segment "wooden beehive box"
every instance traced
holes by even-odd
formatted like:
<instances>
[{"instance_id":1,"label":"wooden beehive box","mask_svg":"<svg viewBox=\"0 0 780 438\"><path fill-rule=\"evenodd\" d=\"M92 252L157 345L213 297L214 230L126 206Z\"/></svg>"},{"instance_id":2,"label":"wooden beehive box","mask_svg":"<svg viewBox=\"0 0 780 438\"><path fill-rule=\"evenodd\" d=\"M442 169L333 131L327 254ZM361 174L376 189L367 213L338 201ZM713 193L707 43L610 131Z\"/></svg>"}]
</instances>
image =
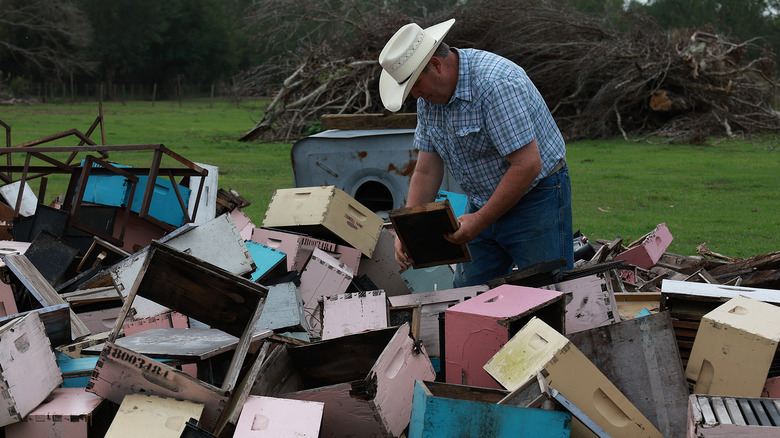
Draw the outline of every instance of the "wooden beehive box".
<instances>
[{"instance_id":1,"label":"wooden beehive box","mask_svg":"<svg viewBox=\"0 0 780 438\"><path fill-rule=\"evenodd\" d=\"M725 397L695 394L689 395L687 437L692 438L729 437L752 438L775 437L780 436L780 399L772 398Z\"/></svg>"},{"instance_id":2,"label":"wooden beehive box","mask_svg":"<svg viewBox=\"0 0 780 438\"><path fill-rule=\"evenodd\" d=\"M686 379L693 384L693 393L753 397L760 397L780 340L780 307L738 295L705 315L699 327L685 372Z\"/></svg>"},{"instance_id":3,"label":"wooden beehive box","mask_svg":"<svg viewBox=\"0 0 780 438\"><path fill-rule=\"evenodd\" d=\"M669 310L675 329L678 346L684 367L687 364L700 323L704 315L731 299L739 295L748 297L775 305L780 305L780 291L769 289L690 282L664 279L661 287L660 310ZM770 370L770 376L780 376L780 355L776 355Z\"/></svg>"},{"instance_id":4,"label":"wooden beehive box","mask_svg":"<svg viewBox=\"0 0 780 438\"><path fill-rule=\"evenodd\" d=\"M383 290L339 294L324 297L323 306L323 326L322 339L326 340L366 330L380 329L388 327L388 312L387 299Z\"/></svg>"},{"instance_id":5,"label":"wooden beehive box","mask_svg":"<svg viewBox=\"0 0 780 438\"><path fill-rule=\"evenodd\" d=\"M321 438L336 437L399 437L409 423L412 405L414 380L433 380L435 373L424 348L416 351L408 323L398 327L369 331L296 347L277 348L268 356L250 393L256 395L324 402L324 410L320 434Z\"/></svg>"},{"instance_id":6,"label":"wooden beehive box","mask_svg":"<svg viewBox=\"0 0 780 438\"><path fill-rule=\"evenodd\" d=\"M533 318L497 353L489 360L484 369L504 387L512 392L541 372L545 374L550 387L556 390L586 416L612 437L663 437L659 431L578 348L560 333L538 318Z\"/></svg>"},{"instance_id":7,"label":"wooden beehive box","mask_svg":"<svg viewBox=\"0 0 780 438\"><path fill-rule=\"evenodd\" d=\"M371 257L382 228L383 220L375 213L335 186L320 186L314 187L283 189L276 190L269 204L262 226L274 228L288 229L315 237L347 244L359 250L367 256Z\"/></svg>"},{"instance_id":8,"label":"wooden beehive box","mask_svg":"<svg viewBox=\"0 0 780 438\"><path fill-rule=\"evenodd\" d=\"M472 261L466 244L453 244L445 239L443 235L455 232L458 228L458 223L448 200L443 200L412 207L406 207L390 211L389 217L407 255L413 260L412 267L416 269L433 266Z\"/></svg>"},{"instance_id":9,"label":"wooden beehive box","mask_svg":"<svg viewBox=\"0 0 780 438\"><path fill-rule=\"evenodd\" d=\"M446 382L493 388L500 388L499 384L484 371L483 366L497 352L533 317L538 317L562 332L564 328L564 296L562 292L505 284L485 292L451 307L445 311L445 358Z\"/></svg>"},{"instance_id":10,"label":"wooden beehive box","mask_svg":"<svg viewBox=\"0 0 780 438\"><path fill-rule=\"evenodd\" d=\"M11 321L0 327L0 390L3 395L0 399L0 426L4 426L21 420L41 403L56 388L62 383L62 376L49 340L45 332L44 326L37 312L33 311Z\"/></svg>"},{"instance_id":11,"label":"wooden beehive box","mask_svg":"<svg viewBox=\"0 0 780 438\"><path fill-rule=\"evenodd\" d=\"M82 388L56 388L47 399L31 412L20 422L5 426L5 438L41 438L50 437L89 438L103 436L107 430L113 417L113 411L108 403L102 398L87 392Z\"/></svg>"},{"instance_id":12,"label":"wooden beehive box","mask_svg":"<svg viewBox=\"0 0 780 438\"><path fill-rule=\"evenodd\" d=\"M507 396L507 392L502 390L417 380L415 384L413 404L408 438L469 436L473 437L513 437L566 438L570 436L571 413L565 412L497 404Z\"/></svg>"}]
</instances>

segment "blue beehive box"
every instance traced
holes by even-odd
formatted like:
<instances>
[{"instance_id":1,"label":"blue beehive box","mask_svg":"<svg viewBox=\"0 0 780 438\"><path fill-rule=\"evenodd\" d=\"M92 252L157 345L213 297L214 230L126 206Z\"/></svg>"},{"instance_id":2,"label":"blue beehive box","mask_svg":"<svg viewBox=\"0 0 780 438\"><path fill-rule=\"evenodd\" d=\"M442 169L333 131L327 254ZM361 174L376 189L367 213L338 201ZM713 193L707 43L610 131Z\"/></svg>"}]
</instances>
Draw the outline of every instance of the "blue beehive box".
<instances>
[{"instance_id":1,"label":"blue beehive box","mask_svg":"<svg viewBox=\"0 0 780 438\"><path fill-rule=\"evenodd\" d=\"M439 190L437 196L436 201L449 200L451 206L453 210L454 214L456 218L464 214L465 214L468 201L468 196L464 194L447 191L443 190Z\"/></svg>"},{"instance_id":2,"label":"blue beehive box","mask_svg":"<svg viewBox=\"0 0 780 438\"><path fill-rule=\"evenodd\" d=\"M257 281L276 268L280 268L282 263L286 261L286 254L282 252L253 241L244 241L256 266L255 270L250 277L252 281ZM283 269L277 269L281 271Z\"/></svg>"},{"instance_id":3,"label":"blue beehive box","mask_svg":"<svg viewBox=\"0 0 780 438\"><path fill-rule=\"evenodd\" d=\"M83 201L107 206L122 207L126 206L129 198L130 186L125 177L121 175L98 175L94 174L89 176L82 199ZM118 168L129 168L129 166L112 163L112 165ZM98 164L92 163L92 167L102 167ZM82 160L81 164L83 167L86 161Z\"/></svg>"},{"instance_id":4,"label":"blue beehive box","mask_svg":"<svg viewBox=\"0 0 780 438\"><path fill-rule=\"evenodd\" d=\"M467 436L472 437L514 437L565 438L570 437L571 413L565 412L496 404L507 395L507 391L494 389L417 380L415 384L408 438L423 438Z\"/></svg>"},{"instance_id":5,"label":"blue beehive box","mask_svg":"<svg viewBox=\"0 0 780 438\"><path fill-rule=\"evenodd\" d=\"M151 202L149 208L149 215L155 218L174 226L181 226L185 221L185 215L178 201L173 185L170 180L158 177L155 185ZM149 176L139 176L139 180L136 187L131 206L131 211L140 212L143 197ZM188 204L191 192L189 188L178 185L178 189L181 195L185 208Z\"/></svg>"}]
</instances>

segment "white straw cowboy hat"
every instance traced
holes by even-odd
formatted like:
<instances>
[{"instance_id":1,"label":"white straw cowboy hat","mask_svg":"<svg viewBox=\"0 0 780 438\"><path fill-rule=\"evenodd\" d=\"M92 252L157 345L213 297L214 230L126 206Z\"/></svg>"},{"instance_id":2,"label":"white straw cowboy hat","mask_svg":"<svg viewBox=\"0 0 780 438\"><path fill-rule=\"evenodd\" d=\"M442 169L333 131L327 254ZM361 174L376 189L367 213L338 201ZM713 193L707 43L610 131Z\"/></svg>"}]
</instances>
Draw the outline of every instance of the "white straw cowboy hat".
<instances>
[{"instance_id":1,"label":"white straw cowboy hat","mask_svg":"<svg viewBox=\"0 0 780 438\"><path fill-rule=\"evenodd\" d=\"M395 112L399 110L414 84L442 40L454 23L456 19L452 19L425 29L414 23L407 24L397 31L385 46L379 56L379 62L383 69L380 76L379 85L380 96L384 106L390 111Z\"/></svg>"}]
</instances>

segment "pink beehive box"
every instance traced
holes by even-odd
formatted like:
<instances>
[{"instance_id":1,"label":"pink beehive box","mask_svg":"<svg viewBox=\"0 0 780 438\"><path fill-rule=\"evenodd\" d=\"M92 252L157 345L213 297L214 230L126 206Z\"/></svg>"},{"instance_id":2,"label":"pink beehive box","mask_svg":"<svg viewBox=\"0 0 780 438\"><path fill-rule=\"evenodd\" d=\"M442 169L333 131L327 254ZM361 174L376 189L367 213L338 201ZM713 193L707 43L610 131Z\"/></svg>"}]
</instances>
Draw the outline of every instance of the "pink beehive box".
<instances>
[{"instance_id":1,"label":"pink beehive box","mask_svg":"<svg viewBox=\"0 0 780 438\"><path fill-rule=\"evenodd\" d=\"M238 438L318 438L323 415L324 403L314 401L298 400L250 395L244 404L234 432L232 436Z\"/></svg>"},{"instance_id":2,"label":"pink beehive box","mask_svg":"<svg viewBox=\"0 0 780 438\"><path fill-rule=\"evenodd\" d=\"M665 223L661 223L656 228L641 239L641 243L615 256L615 260L620 260L643 269L650 269L656 264L671 243L673 238Z\"/></svg>"},{"instance_id":3,"label":"pink beehive box","mask_svg":"<svg viewBox=\"0 0 780 438\"><path fill-rule=\"evenodd\" d=\"M538 317L560 332L564 332L564 293L556 291L520 286L504 284L453 306L445 310L445 365L446 383L501 389L500 385L482 368L501 348L518 331L534 316Z\"/></svg>"},{"instance_id":4,"label":"pink beehive box","mask_svg":"<svg viewBox=\"0 0 780 438\"><path fill-rule=\"evenodd\" d=\"M252 221L244 212L237 208L234 208L230 214L232 217L236 227L239 231L240 235L244 241L251 240L253 229L256 227Z\"/></svg>"},{"instance_id":5,"label":"pink beehive box","mask_svg":"<svg viewBox=\"0 0 780 438\"><path fill-rule=\"evenodd\" d=\"M315 248L311 257L301 275L299 290L300 290L309 329L310 336L321 337L322 327L322 305L319 301L321 297L340 294L346 291L353 277L352 271L334 258L323 251Z\"/></svg>"},{"instance_id":6,"label":"pink beehive box","mask_svg":"<svg viewBox=\"0 0 780 438\"><path fill-rule=\"evenodd\" d=\"M358 270L362 254L359 250L346 245L342 245L292 232L262 228L253 228L251 240L287 254L287 271L295 270L301 272L312 254L313 250L317 248L327 253L350 268L354 274Z\"/></svg>"},{"instance_id":7,"label":"pink beehive box","mask_svg":"<svg viewBox=\"0 0 780 438\"><path fill-rule=\"evenodd\" d=\"M101 397L85 391L81 388L56 388L47 399L31 412L20 422L5 426L5 438L45 438L52 437L85 438L104 436L113 418L109 404Z\"/></svg>"}]
</instances>

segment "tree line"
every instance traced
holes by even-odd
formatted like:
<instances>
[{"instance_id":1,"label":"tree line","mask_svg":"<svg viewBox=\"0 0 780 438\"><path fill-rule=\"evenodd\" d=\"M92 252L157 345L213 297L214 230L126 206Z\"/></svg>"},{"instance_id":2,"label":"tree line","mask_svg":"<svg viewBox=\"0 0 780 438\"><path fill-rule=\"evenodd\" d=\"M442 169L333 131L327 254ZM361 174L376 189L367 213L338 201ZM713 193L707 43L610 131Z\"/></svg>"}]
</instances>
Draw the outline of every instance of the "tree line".
<instances>
[{"instance_id":1,"label":"tree line","mask_svg":"<svg viewBox=\"0 0 780 438\"><path fill-rule=\"evenodd\" d=\"M32 84L47 84L72 93L77 84L101 84L108 99L116 98L117 84L154 88L161 98L179 93L185 86L192 94L209 92L215 84L228 91L237 74L261 66L272 68L285 62L287 53L330 37L332 44L348 44L351 32L357 31L348 22L361 14L397 15L399 23L437 15L446 16L448 11L463 5L469 0L382 0L165 0L0 0L0 94L29 93ZM746 41L759 36L778 54L780 50L780 0L507 0L518 3L564 2L575 9L619 23L621 14L627 10L644 12L666 29L686 29L713 25L719 32ZM332 16L347 10L343 16ZM363 16L361 22L371 22Z\"/></svg>"}]
</instances>

